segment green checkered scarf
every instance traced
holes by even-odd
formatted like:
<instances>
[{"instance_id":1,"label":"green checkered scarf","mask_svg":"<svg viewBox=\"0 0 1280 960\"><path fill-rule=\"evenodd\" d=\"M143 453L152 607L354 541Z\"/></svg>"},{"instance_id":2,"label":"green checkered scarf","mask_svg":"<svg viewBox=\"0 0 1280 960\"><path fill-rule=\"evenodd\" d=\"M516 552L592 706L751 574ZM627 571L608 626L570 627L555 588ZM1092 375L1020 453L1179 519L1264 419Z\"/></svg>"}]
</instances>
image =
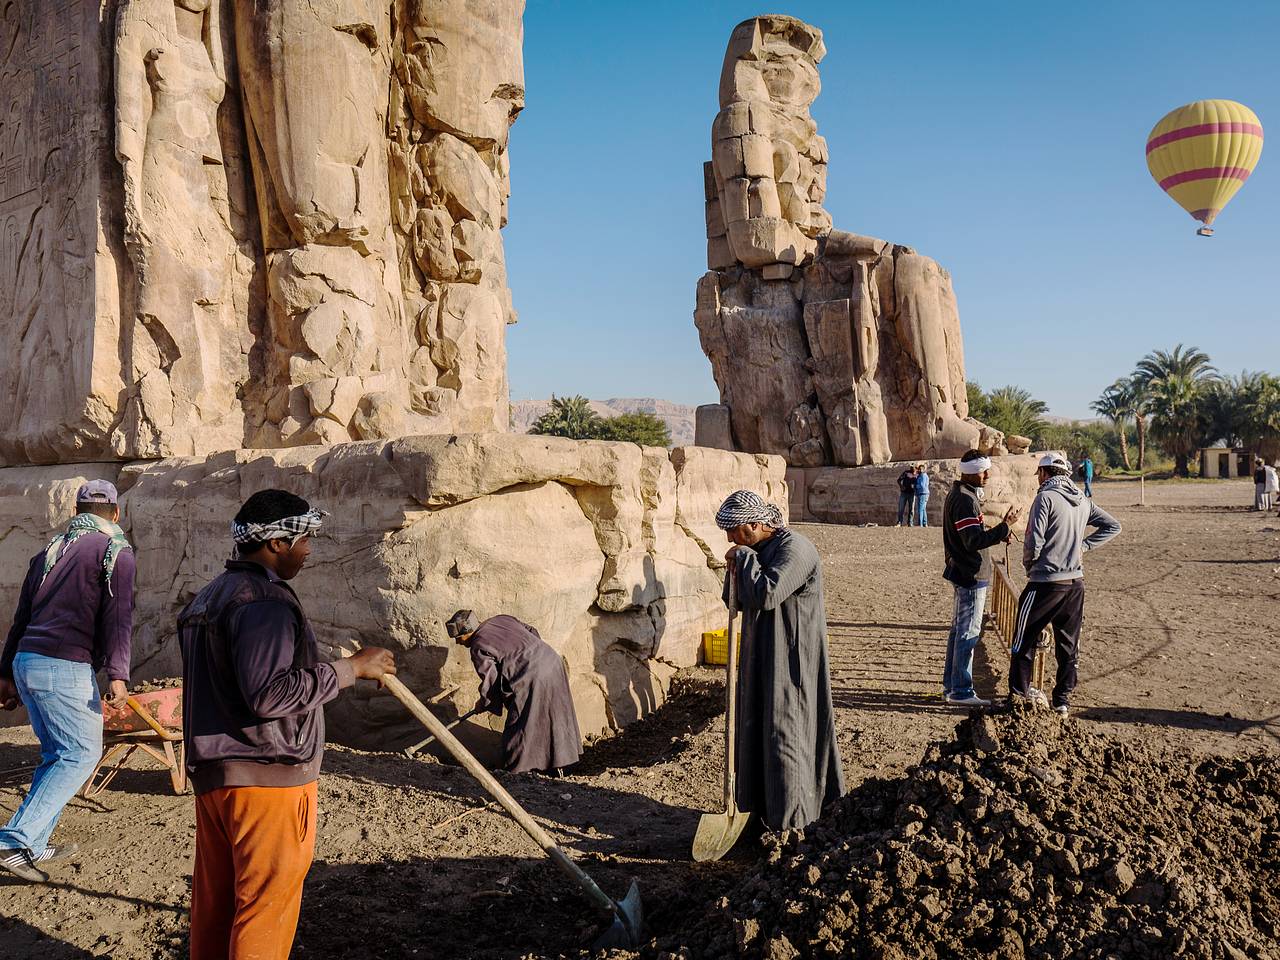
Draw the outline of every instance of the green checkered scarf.
<instances>
[{"instance_id":1,"label":"green checkered scarf","mask_svg":"<svg viewBox=\"0 0 1280 960\"><path fill-rule=\"evenodd\" d=\"M122 530L117 524L91 513L81 513L72 518L65 533L53 538L45 550L43 572L40 583L42 585L59 560L64 556L68 547L85 534L96 531L107 535L110 541L104 553L102 564L103 580L109 594L111 593L111 579L120 551L132 548Z\"/></svg>"}]
</instances>

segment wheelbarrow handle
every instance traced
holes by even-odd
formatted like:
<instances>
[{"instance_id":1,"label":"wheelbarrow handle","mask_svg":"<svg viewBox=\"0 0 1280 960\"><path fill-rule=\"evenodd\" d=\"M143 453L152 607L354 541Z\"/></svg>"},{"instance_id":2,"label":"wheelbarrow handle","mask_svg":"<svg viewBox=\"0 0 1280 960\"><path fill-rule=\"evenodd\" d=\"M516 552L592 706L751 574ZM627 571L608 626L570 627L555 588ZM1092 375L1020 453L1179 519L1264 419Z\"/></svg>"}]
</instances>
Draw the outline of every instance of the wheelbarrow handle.
<instances>
[{"instance_id":1,"label":"wheelbarrow handle","mask_svg":"<svg viewBox=\"0 0 1280 960\"><path fill-rule=\"evenodd\" d=\"M131 695L126 695L125 704L131 709L156 733L166 740L176 739L174 735L162 725Z\"/></svg>"}]
</instances>

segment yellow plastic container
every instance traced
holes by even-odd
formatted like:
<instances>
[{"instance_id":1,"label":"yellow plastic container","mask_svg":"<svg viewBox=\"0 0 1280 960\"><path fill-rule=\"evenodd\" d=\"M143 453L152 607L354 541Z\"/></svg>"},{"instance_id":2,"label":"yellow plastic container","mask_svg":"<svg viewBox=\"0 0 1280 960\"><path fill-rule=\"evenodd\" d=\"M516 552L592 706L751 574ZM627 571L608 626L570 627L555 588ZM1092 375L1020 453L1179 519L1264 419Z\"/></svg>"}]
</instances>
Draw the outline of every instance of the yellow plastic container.
<instances>
[{"instance_id":1,"label":"yellow plastic container","mask_svg":"<svg viewBox=\"0 0 1280 960\"><path fill-rule=\"evenodd\" d=\"M704 663L708 665L727 665L728 645L727 628L702 633L703 655Z\"/></svg>"}]
</instances>

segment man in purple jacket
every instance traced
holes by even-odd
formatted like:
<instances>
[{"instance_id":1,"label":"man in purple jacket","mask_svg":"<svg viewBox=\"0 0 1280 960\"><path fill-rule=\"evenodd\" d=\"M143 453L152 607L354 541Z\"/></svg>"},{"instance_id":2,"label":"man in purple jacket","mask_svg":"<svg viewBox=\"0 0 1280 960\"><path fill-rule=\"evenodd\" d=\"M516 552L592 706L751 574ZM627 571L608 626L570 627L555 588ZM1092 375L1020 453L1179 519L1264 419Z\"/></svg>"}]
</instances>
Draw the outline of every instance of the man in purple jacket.
<instances>
[{"instance_id":1,"label":"man in purple jacket","mask_svg":"<svg viewBox=\"0 0 1280 960\"><path fill-rule=\"evenodd\" d=\"M79 487L76 499L77 513L66 530L32 558L0 662L0 706L12 711L22 699L41 747L41 760L23 803L0 833L0 868L32 883L49 880L41 865L65 859L77 853L76 844L52 845L48 842L65 806L91 775L102 753L101 697L95 673L104 669L110 682L110 702L123 701L129 676L135 563L132 550L118 524L120 515L116 488L106 480L92 480Z\"/></svg>"},{"instance_id":2,"label":"man in purple jacket","mask_svg":"<svg viewBox=\"0 0 1280 960\"><path fill-rule=\"evenodd\" d=\"M310 539L320 528L326 514L284 490L263 490L247 499L231 524L236 556L180 613L177 625L184 667L183 718L187 768L196 798L196 849L192 883L190 960L245 958L284 960L289 956L299 914L303 883L313 856L317 810L317 784L325 743L323 706L359 678L376 679L396 671L390 651L369 646L351 657L325 662L300 601L288 582L300 573L310 554Z\"/></svg>"}]
</instances>

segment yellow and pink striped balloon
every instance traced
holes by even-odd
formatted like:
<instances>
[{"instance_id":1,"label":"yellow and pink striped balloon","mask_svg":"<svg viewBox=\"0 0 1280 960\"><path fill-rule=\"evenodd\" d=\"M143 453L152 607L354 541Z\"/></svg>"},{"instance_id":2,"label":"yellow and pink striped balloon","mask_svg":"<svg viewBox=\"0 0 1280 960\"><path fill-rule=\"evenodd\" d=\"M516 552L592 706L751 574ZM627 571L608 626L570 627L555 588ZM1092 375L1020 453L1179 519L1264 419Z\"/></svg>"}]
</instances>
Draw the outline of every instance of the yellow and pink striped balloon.
<instances>
[{"instance_id":1,"label":"yellow and pink striped balloon","mask_svg":"<svg viewBox=\"0 0 1280 960\"><path fill-rule=\"evenodd\" d=\"M1212 236L1212 226L1217 216L1253 172L1262 152L1263 131L1259 118L1247 107L1231 100L1201 100L1175 109L1158 122L1147 139L1146 155L1149 171L1159 186L1193 217L1205 225L1196 232L1204 236Z\"/></svg>"}]
</instances>

